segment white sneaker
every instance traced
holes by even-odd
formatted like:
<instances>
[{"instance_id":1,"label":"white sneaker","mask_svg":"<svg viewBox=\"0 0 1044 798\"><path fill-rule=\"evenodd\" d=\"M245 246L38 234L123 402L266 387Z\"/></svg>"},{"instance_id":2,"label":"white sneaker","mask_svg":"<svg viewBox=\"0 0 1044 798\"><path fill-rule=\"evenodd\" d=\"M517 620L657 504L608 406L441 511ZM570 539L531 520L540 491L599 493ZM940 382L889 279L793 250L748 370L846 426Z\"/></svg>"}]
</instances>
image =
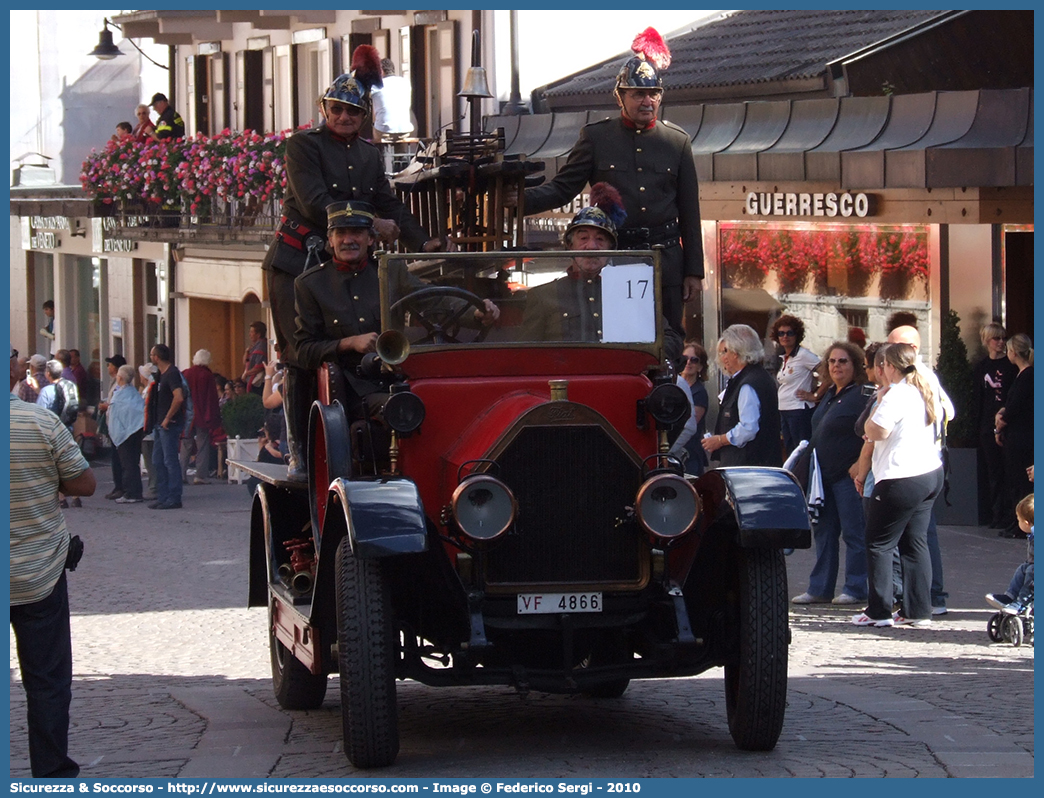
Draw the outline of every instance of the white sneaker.
<instances>
[{"instance_id":1,"label":"white sneaker","mask_svg":"<svg viewBox=\"0 0 1044 798\"><path fill-rule=\"evenodd\" d=\"M933 606L931 612L932 616L936 616L947 615L948 611L947 607L943 606Z\"/></svg>"},{"instance_id":2,"label":"white sneaker","mask_svg":"<svg viewBox=\"0 0 1044 798\"><path fill-rule=\"evenodd\" d=\"M791 603L797 605L820 604L830 603L828 598L813 596L811 593L806 592L791 599Z\"/></svg>"},{"instance_id":3,"label":"white sneaker","mask_svg":"<svg viewBox=\"0 0 1044 798\"><path fill-rule=\"evenodd\" d=\"M871 618L864 613L856 614L852 619L852 624L859 626L888 627L892 627L895 622L892 617L885 618L880 620Z\"/></svg>"},{"instance_id":4,"label":"white sneaker","mask_svg":"<svg viewBox=\"0 0 1044 798\"><path fill-rule=\"evenodd\" d=\"M860 599L843 592L832 599L831 603L834 605L852 605L865 603L865 599Z\"/></svg>"},{"instance_id":5,"label":"white sneaker","mask_svg":"<svg viewBox=\"0 0 1044 798\"><path fill-rule=\"evenodd\" d=\"M931 628L932 624L931 618L919 619L913 620L900 616L894 619L894 624L900 626L906 626L914 628Z\"/></svg>"}]
</instances>

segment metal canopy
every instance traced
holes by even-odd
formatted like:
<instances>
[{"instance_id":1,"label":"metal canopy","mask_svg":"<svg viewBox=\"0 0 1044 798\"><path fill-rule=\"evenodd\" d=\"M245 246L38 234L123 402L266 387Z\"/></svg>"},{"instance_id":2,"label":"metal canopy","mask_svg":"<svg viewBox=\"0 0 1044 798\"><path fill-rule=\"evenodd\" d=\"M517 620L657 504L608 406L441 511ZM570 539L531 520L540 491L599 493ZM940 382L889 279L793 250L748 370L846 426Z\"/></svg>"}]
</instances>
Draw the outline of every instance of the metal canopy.
<instances>
[{"instance_id":1,"label":"metal canopy","mask_svg":"<svg viewBox=\"0 0 1044 798\"><path fill-rule=\"evenodd\" d=\"M834 183L846 189L1004 187L1033 185L1033 89L1022 88L865 97L668 106L664 118L680 123L693 138L692 148L701 182L760 181ZM584 114L562 112L524 117L517 124L514 118L489 117L486 123L489 128L519 124L519 133L509 148L510 153L545 159L546 178L551 179L577 136Z\"/></svg>"}]
</instances>

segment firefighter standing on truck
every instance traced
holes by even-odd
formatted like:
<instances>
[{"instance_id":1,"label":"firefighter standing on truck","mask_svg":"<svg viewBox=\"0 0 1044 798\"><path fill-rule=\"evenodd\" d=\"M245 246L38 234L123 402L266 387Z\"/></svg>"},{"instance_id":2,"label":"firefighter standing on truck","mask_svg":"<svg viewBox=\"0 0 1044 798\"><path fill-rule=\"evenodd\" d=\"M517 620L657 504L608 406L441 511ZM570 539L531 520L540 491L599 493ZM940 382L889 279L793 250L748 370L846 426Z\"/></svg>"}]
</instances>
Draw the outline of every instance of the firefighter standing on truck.
<instances>
[{"instance_id":1,"label":"firefighter standing on truck","mask_svg":"<svg viewBox=\"0 0 1044 798\"><path fill-rule=\"evenodd\" d=\"M661 245L661 279L663 311L671 326L684 335L682 321L683 303L695 298L704 274L704 267L697 178L689 134L675 124L656 119L663 93L661 74L670 64L670 53L664 41L652 27L636 37L632 46L635 55L627 60L618 74L614 94L621 111L620 117L585 125L564 166L548 184L525 190L525 214L536 214L565 205L575 198L587 184L607 182L621 192L628 223L618 231L620 249L646 249Z\"/></svg>"},{"instance_id":2,"label":"firefighter standing on truck","mask_svg":"<svg viewBox=\"0 0 1044 798\"><path fill-rule=\"evenodd\" d=\"M372 204L380 218L373 222L379 236L388 242L400 237L409 248L435 252L443 247L442 241L430 237L394 193L385 173L380 150L358 136L371 107L371 91L381 85L380 58L375 48L362 44L353 54L351 73L339 76L327 90L318 104L324 121L315 128L295 133L288 139L285 159L288 182L279 228L262 264L268 275L269 296L281 358L287 367L284 382L284 404L290 460L289 479L300 481L307 479L304 445L310 405L315 395L314 375L299 367L294 340L295 324L294 281L305 269L311 255L315 263L326 259L327 206L336 201L362 200Z\"/></svg>"}]
</instances>

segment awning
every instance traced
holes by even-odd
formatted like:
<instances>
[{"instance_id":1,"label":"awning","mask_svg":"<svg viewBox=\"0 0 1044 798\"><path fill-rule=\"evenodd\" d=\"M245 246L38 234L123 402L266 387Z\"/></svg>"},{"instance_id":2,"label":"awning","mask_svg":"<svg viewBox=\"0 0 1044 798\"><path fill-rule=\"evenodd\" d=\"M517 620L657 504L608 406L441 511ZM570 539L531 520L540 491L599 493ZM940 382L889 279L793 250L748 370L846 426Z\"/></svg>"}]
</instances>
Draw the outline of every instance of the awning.
<instances>
[{"instance_id":1,"label":"awning","mask_svg":"<svg viewBox=\"0 0 1044 798\"><path fill-rule=\"evenodd\" d=\"M891 96L769 101L664 107L664 118L682 126L690 135L700 182L772 181L832 183L848 190L1033 186L1033 89L1024 88L930 93ZM584 113L562 112L522 117L486 117L485 128L515 131L508 152L544 160L547 180L553 177L568 151L584 121ZM606 117L606 112L590 112L587 119Z\"/></svg>"}]
</instances>

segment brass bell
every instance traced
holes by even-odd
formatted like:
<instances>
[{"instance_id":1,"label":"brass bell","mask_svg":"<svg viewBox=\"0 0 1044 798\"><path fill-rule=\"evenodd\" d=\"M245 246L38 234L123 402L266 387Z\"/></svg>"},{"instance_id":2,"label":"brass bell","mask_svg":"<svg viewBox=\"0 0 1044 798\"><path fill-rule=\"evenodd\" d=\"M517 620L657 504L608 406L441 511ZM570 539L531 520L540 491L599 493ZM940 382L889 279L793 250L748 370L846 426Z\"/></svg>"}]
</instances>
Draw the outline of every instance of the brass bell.
<instances>
[{"instance_id":1,"label":"brass bell","mask_svg":"<svg viewBox=\"0 0 1044 798\"><path fill-rule=\"evenodd\" d=\"M462 90L458 93L457 97L484 99L494 97L489 89L487 77L485 68L478 66L473 66L468 68Z\"/></svg>"}]
</instances>

